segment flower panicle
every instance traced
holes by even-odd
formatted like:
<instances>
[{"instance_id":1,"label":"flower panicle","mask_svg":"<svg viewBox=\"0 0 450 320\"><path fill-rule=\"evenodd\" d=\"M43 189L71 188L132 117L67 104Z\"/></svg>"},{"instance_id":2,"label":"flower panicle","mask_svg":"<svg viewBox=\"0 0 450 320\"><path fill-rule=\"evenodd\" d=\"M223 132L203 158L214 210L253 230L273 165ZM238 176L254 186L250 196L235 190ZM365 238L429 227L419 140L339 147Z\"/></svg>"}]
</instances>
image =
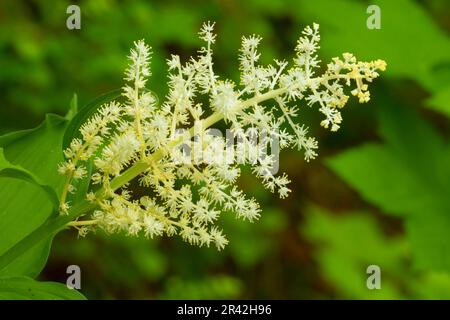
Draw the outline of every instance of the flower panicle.
<instances>
[{"instance_id":1,"label":"flower panicle","mask_svg":"<svg viewBox=\"0 0 450 320\"><path fill-rule=\"evenodd\" d=\"M67 178L61 197L61 214L67 214L71 207L66 195L76 191L75 182L89 176L92 189L87 194L87 200L98 207L91 215L92 220L73 222L84 236L89 229L100 228L110 233L124 232L131 236L143 235L148 238L177 235L190 244L207 247L213 245L221 250L228 244L228 240L216 224L222 212L234 213L237 218L252 222L258 219L262 212L257 200L248 197L236 186L241 164L249 164L254 175L260 179L264 187L284 198L290 194L288 175L278 172L279 154L266 150L275 150L273 143L275 138L279 149L296 148L304 153L305 160L310 161L317 157L318 141L309 135L307 127L299 122L302 105L315 106L325 116L319 125L337 132L343 121L341 112L351 95L356 96L361 104L370 100L368 85L387 67L383 60L360 62L350 52L332 59L323 73L319 74L320 64L318 53L320 46L319 24L314 24L304 29L296 45L292 62L276 60L271 65L261 65L259 48L262 38L256 35L243 37L239 55L240 78L238 84L231 80L221 78L215 71L213 61L213 47L216 41L213 22L202 25L199 36L205 43L196 56L183 63L178 55L172 55L168 62L168 92L163 102L158 105L155 95L145 88L150 74L151 48L142 40L135 42L129 56L130 63L125 73L122 99L105 104L81 126L79 135L64 152L65 160L57 170ZM232 137L214 134L210 126L221 120L226 122ZM124 172L139 168L133 184ZM131 185L139 184L140 193L134 193ZM88 163L92 163L92 170L88 171Z\"/></svg>"}]
</instances>

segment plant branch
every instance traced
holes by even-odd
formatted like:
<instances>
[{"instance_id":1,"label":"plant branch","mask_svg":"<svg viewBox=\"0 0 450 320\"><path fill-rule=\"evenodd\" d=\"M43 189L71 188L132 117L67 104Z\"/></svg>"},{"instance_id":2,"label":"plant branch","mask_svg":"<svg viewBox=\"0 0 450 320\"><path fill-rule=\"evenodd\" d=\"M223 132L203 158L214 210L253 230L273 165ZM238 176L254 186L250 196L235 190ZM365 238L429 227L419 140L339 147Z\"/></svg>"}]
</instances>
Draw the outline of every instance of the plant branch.
<instances>
[{"instance_id":1,"label":"plant branch","mask_svg":"<svg viewBox=\"0 0 450 320\"><path fill-rule=\"evenodd\" d=\"M97 205L84 200L70 209L68 214L50 218L39 227L17 243L2 255L0 257L0 271L21 255L42 241L54 236L58 232L68 226L73 220L96 209ZM139 161L111 181L110 187L114 191L138 176L149 168L149 160L156 161L160 160L163 156L162 150L157 150L145 161ZM237 110L242 110L248 107L264 101L275 98L287 92L285 88L274 89L241 102L236 107ZM205 129L222 120L223 116L217 112L202 120ZM185 134L172 141L169 146L174 146L184 140L193 136L195 127L191 127ZM105 193L104 187L96 192L97 197L103 197Z\"/></svg>"}]
</instances>

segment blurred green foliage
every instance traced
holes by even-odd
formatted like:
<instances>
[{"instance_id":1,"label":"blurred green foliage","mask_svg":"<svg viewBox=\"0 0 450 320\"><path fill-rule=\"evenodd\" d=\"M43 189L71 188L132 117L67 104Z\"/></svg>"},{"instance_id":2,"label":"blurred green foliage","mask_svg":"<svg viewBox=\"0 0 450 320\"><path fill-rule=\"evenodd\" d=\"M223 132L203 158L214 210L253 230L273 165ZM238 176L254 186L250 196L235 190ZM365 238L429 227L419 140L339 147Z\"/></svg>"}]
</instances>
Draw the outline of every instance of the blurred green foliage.
<instances>
[{"instance_id":1,"label":"blurred green foliage","mask_svg":"<svg viewBox=\"0 0 450 320\"><path fill-rule=\"evenodd\" d=\"M260 221L250 224L225 216L222 223L231 243L223 252L189 246L176 239L150 240L106 236L101 232L76 241L75 232L60 233L54 241L50 259L40 278L65 282L67 265L79 264L82 271L82 292L89 298L402 298L449 298L450 244L449 155L450 77L449 2L445 0L414 1L300 0L140 1L97 0L65 1L22 0L0 2L0 133L37 126L49 111L64 115L68 112L72 95L77 92L80 107L101 94L120 87L127 54L134 40L145 38L153 48L152 79L148 86L161 97L165 96L166 60L172 52L186 58L196 52L199 42L195 35L204 20L216 21L218 36L215 64L221 73L237 80L237 53L241 35L255 33L263 36L262 61L267 62L274 58L288 58L303 26L316 22L321 24L323 62L348 50L362 60L383 58L388 64L388 69L373 87L372 100L368 105L357 107L351 102L344 112L344 124L339 133L332 135L319 128L316 116L309 110L303 110L320 142L320 158L309 164L304 163L299 154L288 152L281 155L281 168L291 176L293 191L289 199L281 201L266 192L250 177L244 174L240 182L245 190L259 200L264 210ZM369 291L365 285L367 264L379 264L382 269L382 291ZM81 30L68 30L65 25L67 5L75 3L80 6L82 15ZM366 8L371 3L381 7L381 30L366 29Z\"/></svg>"},{"instance_id":2,"label":"blurred green foliage","mask_svg":"<svg viewBox=\"0 0 450 320\"><path fill-rule=\"evenodd\" d=\"M448 253L450 248L450 203L448 195L450 194L450 145L426 122L417 113L399 105L393 110L380 106L379 113L380 134L385 140L385 144L371 143L352 149L333 158L329 162L330 166L346 181L360 192L364 199L378 206L386 213L400 216L406 220L407 228L407 235L412 246L417 266L442 270L450 270L450 257Z\"/></svg>"},{"instance_id":3,"label":"blurred green foliage","mask_svg":"<svg viewBox=\"0 0 450 320\"><path fill-rule=\"evenodd\" d=\"M432 272L417 272L411 267L409 259L409 247L404 238L397 236L387 236L374 217L364 212L347 212L337 216L318 208L313 207L308 212L307 222L301 228L301 232L315 245L314 256L324 278L334 287L334 297L349 299L450 299L450 275L446 273ZM366 286L367 275L366 270L369 265L379 266L381 271L381 290L368 290Z\"/></svg>"}]
</instances>

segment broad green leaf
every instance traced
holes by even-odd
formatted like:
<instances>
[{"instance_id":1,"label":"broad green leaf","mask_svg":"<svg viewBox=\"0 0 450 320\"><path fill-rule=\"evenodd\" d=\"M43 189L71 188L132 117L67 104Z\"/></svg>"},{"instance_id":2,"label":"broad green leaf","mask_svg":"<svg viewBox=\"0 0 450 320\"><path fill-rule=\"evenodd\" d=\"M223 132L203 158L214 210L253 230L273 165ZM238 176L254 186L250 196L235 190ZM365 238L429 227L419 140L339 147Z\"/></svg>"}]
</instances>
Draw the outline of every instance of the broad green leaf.
<instances>
[{"instance_id":1,"label":"broad green leaf","mask_svg":"<svg viewBox=\"0 0 450 320\"><path fill-rule=\"evenodd\" d=\"M450 117L450 85L435 93L431 98L427 100L427 102L426 106L435 111L439 112L444 115L448 117Z\"/></svg>"},{"instance_id":2,"label":"broad green leaf","mask_svg":"<svg viewBox=\"0 0 450 320\"><path fill-rule=\"evenodd\" d=\"M450 297L450 276L448 273L440 272L434 272L432 273L428 273L423 276L419 278L415 277L417 281L413 281L411 284L414 290L418 295L420 299L428 300L432 300L443 299L448 300Z\"/></svg>"},{"instance_id":3,"label":"broad green leaf","mask_svg":"<svg viewBox=\"0 0 450 320\"><path fill-rule=\"evenodd\" d=\"M388 213L403 215L419 207L426 209L427 205L434 201L434 196L428 192L428 187L424 185L417 178L393 152L384 146L375 144L368 144L354 148L328 160L327 163L337 174L349 184L360 192L361 196L367 201L375 204Z\"/></svg>"},{"instance_id":4,"label":"broad green leaf","mask_svg":"<svg viewBox=\"0 0 450 320\"><path fill-rule=\"evenodd\" d=\"M415 266L422 269L428 268L440 271L450 272L450 256L449 252L450 248L450 206L448 205L440 209L432 208L426 209L421 212L411 214L406 221L406 229L410 243L415 255Z\"/></svg>"},{"instance_id":5,"label":"broad green leaf","mask_svg":"<svg viewBox=\"0 0 450 320\"><path fill-rule=\"evenodd\" d=\"M59 205L59 201L54 189L43 182L36 176L31 172L19 166L10 164L4 156L3 148L0 148L0 177L5 177L22 180L40 187L46 194L48 198L52 203L56 209Z\"/></svg>"},{"instance_id":6,"label":"broad green leaf","mask_svg":"<svg viewBox=\"0 0 450 320\"><path fill-rule=\"evenodd\" d=\"M87 120L103 105L120 97L121 95L121 90L117 89L100 96L95 99L80 109L78 113L74 116L67 126L67 128L64 134L63 142L62 146L63 150L69 146L71 141L75 138L80 136L79 130L83 123Z\"/></svg>"},{"instance_id":7,"label":"broad green leaf","mask_svg":"<svg viewBox=\"0 0 450 320\"><path fill-rule=\"evenodd\" d=\"M398 299L402 297L401 289L392 278L397 279L402 278L402 272L405 266L402 260L403 242L397 238L389 238L385 236L373 217L364 212L352 212L342 215L333 215L320 208L312 207L307 213L305 222L301 224L300 232L308 239L317 245L314 249L313 254L325 279L345 298L354 299ZM382 290L368 290L366 284L367 277L366 268L370 265L378 265L382 271Z\"/></svg>"},{"instance_id":8,"label":"broad green leaf","mask_svg":"<svg viewBox=\"0 0 450 320\"><path fill-rule=\"evenodd\" d=\"M86 299L81 293L74 289L70 289L65 285L55 282L40 282L27 277L12 277L8 278L0 278L0 300L84 300Z\"/></svg>"},{"instance_id":9,"label":"broad green leaf","mask_svg":"<svg viewBox=\"0 0 450 320\"><path fill-rule=\"evenodd\" d=\"M35 128L27 130L10 133L0 137L0 145L4 150L5 157L11 164L18 165L32 172L38 177L56 189L62 186L63 177L54 174L58 163L63 160L63 155L61 151L61 144L63 132L67 124L67 120L57 115L52 114L48 114L42 124Z\"/></svg>"},{"instance_id":10,"label":"broad green leaf","mask_svg":"<svg viewBox=\"0 0 450 320\"><path fill-rule=\"evenodd\" d=\"M19 166L33 174L35 179L53 188L59 194L63 181L63 177L57 174L57 164L63 160L61 149L62 138L67 121L61 117L49 114L43 124L34 129L10 134L0 137L0 145L3 149L5 159L12 165ZM40 225L52 214L54 207L47 194L40 186L8 177L0 177L0 255L6 251ZM46 239L34 247L25 254L0 271L0 276L7 276L24 275L34 277L40 273L48 257L51 239Z\"/></svg>"},{"instance_id":11,"label":"broad green leaf","mask_svg":"<svg viewBox=\"0 0 450 320\"><path fill-rule=\"evenodd\" d=\"M321 49L329 57L340 55L343 49L354 54L360 59L384 59L388 65L387 70L383 73L383 77L404 77L413 79L432 91L442 86L442 82L434 78L434 68L439 65L448 64L450 60L450 40L443 30L438 27L420 4L411 0L378 0L370 2L337 0L320 0L312 1L304 0L296 3L291 7L302 19L302 23L318 22L321 26L322 34ZM367 12L368 5L379 5L381 16L381 29L368 29L366 23L369 16Z\"/></svg>"},{"instance_id":12,"label":"broad green leaf","mask_svg":"<svg viewBox=\"0 0 450 320\"><path fill-rule=\"evenodd\" d=\"M441 136L417 111L413 110L411 106L407 106L398 104L396 105L386 99L384 101L380 99L380 103L377 107L379 122L379 130L380 134L398 157L405 162L405 165L412 166L411 169L422 175L423 179L439 176L439 175L450 174L450 168L447 164L448 159L443 158L445 150L447 146L444 140Z\"/></svg>"},{"instance_id":13,"label":"broad green leaf","mask_svg":"<svg viewBox=\"0 0 450 320\"><path fill-rule=\"evenodd\" d=\"M450 200L448 196L450 192L450 146L414 111L400 106L393 109L380 107L380 131L386 142L385 144L371 144L349 150L328 160L328 165L345 181L358 191L364 199L379 207L387 214L402 214L406 220L406 229L415 257L417 267L450 271Z\"/></svg>"}]
</instances>

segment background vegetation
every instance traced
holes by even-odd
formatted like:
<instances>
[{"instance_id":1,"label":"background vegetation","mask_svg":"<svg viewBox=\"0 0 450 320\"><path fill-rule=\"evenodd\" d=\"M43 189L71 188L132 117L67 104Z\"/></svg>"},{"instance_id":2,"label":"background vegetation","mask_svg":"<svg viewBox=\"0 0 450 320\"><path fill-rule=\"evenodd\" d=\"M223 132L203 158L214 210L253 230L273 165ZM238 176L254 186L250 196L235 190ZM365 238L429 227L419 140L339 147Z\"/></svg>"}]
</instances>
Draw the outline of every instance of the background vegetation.
<instances>
[{"instance_id":1,"label":"background vegetation","mask_svg":"<svg viewBox=\"0 0 450 320\"><path fill-rule=\"evenodd\" d=\"M222 222L231 244L222 252L189 246L178 239L147 240L105 236L101 231L78 240L74 231L61 232L54 240L49 260L39 279L65 282L67 265L78 264L82 271L82 293L89 298L253 298L272 299L383 298L394 299L417 298L450 298L450 102L450 19L450 4L447 0L412 1L301 0L139 1L89 0L83 1L1 1L0 10L0 134L37 126L48 112L66 115L73 92L77 92L79 105L83 105L99 95L121 86L126 54L134 40L145 38L155 52L152 63L153 75L149 85L161 97L165 96L166 58L173 52L186 58L195 53L199 44L196 34L202 22L208 20L217 21L216 66L223 74L237 80L237 53L241 35L255 33L263 36L263 61L279 58L290 58L296 40L305 25L317 22L321 25L323 62L348 50L362 60L385 59L389 68L372 88L373 99L366 105L349 104L344 113L344 125L338 133L332 134L321 128L314 112L304 109L312 130L320 142L320 157L307 165L299 153L287 152L281 155L281 167L291 176L293 192L289 198L282 201L263 190L251 175L244 175L240 181L244 189L260 201L264 210L260 221L252 224L225 217ZM83 16L81 30L68 30L65 25L67 5L77 3ZM366 267L371 264L380 265L382 273L382 290L366 289ZM366 29L368 4L378 4L381 9L381 30Z\"/></svg>"}]
</instances>

